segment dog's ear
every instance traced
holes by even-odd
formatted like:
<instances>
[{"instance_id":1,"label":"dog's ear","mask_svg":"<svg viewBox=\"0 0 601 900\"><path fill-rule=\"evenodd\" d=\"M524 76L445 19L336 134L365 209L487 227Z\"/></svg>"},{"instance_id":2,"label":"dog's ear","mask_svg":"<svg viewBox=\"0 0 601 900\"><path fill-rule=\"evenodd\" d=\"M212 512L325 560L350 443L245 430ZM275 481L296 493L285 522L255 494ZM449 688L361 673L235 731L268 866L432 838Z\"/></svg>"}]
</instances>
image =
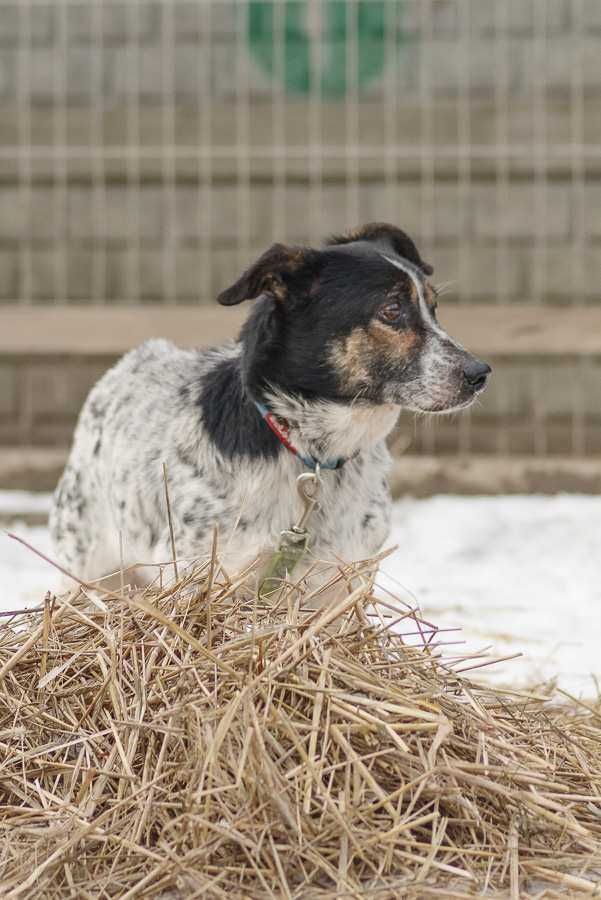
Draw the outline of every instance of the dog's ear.
<instances>
[{"instance_id":1,"label":"dog's ear","mask_svg":"<svg viewBox=\"0 0 601 900\"><path fill-rule=\"evenodd\" d=\"M276 242L254 263L246 270L234 284L220 293L217 298L220 304L228 306L238 304L248 299L254 299L262 295L267 295L281 302L286 299L292 282L306 274L309 269L315 267L319 255L317 251L300 247L287 247Z\"/></svg>"},{"instance_id":2,"label":"dog's ear","mask_svg":"<svg viewBox=\"0 0 601 900\"><path fill-rule=\"evenodd\" d=\"M325 243L329 245L343 244L361 241L374 243L408 260L417 266L427 275L431 275L434 271L432 266L423 261L415 244L407 234L397 227L384 223L370 223L340 235L335 235L328 238Z\"/></svg>"},{"instance_id":3,"label":"dog's ear","mask_svg":"<svg viewBox=\"0 0 601 900\"><path fill-rule=\"evenodd\" d=\"M241 362L242 378L245 389L252 395L259 394L267 373L270 369L270 363L279 348L283 314L283 308L275 298L265 295L254 305L249 317L243 325L240 334L240 340L243 348Z\"/></svg>"}]
</instances>

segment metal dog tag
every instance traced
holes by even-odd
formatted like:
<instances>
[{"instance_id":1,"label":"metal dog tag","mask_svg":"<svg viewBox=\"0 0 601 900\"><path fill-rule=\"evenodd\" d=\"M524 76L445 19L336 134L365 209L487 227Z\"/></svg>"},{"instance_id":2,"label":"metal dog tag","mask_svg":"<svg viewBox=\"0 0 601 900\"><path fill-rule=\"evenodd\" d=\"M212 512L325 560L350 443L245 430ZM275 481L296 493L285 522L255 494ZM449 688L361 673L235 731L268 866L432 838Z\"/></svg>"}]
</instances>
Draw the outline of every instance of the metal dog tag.
<instances>
[{"instance_id":1,"label":"metal dog tag","mask_svg":"<svg viewBox=\"0 0 601 900\"><path fill-rule=\"evenodd\" d=\"M319 473L318 469L313 473L303 473L297 479L297 489L303 502L303 510L297 524L290 529L281 532L278 548L271 558L259 587L258 595L261 600L267 599L280 587L286 576L291 574L298 563L308 550L310 539L310 534L306 527L312 513L318 507L317 496L319 488Z\"/></svg>"}]
</instances>

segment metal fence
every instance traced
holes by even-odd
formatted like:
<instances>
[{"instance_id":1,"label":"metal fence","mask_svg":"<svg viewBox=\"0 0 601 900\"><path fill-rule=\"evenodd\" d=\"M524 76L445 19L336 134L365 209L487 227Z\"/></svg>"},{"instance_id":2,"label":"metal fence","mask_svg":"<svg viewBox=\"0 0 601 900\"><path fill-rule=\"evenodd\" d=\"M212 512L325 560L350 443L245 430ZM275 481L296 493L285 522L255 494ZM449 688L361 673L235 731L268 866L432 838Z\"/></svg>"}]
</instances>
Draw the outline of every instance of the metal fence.
<instances>
[{"instance_id":1,"label":"metal fence","mask_svg":"<svg viewBox=\"0 0 601 900\"><path fill-rule=\"evenodd\" d=\"M452 279L455 298L586 303L596 292L588 273L600 268L594 241L600 238L598 169L601 138L598 113L601 85L601 6L594 0L304 0L130 0L126 3L107 0L0 3L1 194L0 235L2 299L23 302L195 302L206 298L269 240L318 240L326 233L370 218L396 221L418 236L443 279Z\"/></svg>"},{"instance_id":2,"label":"metal fence","mask_svg":"<svg viewBox=\"0 0 601 900\"><path fill-rule=\"evenodd\" d=\"M206 302L271 241L308 242L367 220L389 220L408 230L435 268L437 281L449 282L447 302L586 304L598 302L601 270L601 4L596 0L133 0L21 0L17 4L0 0L0 303L180 304ZM575 364L564 379L561 410L555 408L545 372L514 369L492 397L497 415L512 414L521 403L533 430L528 438L535 453L553 450L552 416L571 415L571 451L585 452L587 409L576 386L590 376L587 362ZM471 448L470 420L456 428L458 447ZM514 445L499 427L489 442L500 452ZM424 431L424 447L437 440Z\"/></svg>"}]
</instances>

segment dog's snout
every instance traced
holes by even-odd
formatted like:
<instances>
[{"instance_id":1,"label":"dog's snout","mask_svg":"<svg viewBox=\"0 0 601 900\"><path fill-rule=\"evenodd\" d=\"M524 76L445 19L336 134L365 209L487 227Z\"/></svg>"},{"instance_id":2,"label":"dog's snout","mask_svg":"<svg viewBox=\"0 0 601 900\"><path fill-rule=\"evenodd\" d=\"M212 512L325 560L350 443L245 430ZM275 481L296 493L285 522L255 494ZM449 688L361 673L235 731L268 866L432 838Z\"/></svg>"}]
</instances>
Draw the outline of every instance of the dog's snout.
<instances>
[{"instance_id":1,"label":"dog's snout","mask_svg":"<svg viewBox=\"0 0 601 900\"><path fill-rule=\"evenodd\" d=\"M472 359L464 365L463 371L464 377L468 384L475 390L482 389L486 383L487 378L491 371L491 366L478 360Z\"/></svg>"}]
</instances>

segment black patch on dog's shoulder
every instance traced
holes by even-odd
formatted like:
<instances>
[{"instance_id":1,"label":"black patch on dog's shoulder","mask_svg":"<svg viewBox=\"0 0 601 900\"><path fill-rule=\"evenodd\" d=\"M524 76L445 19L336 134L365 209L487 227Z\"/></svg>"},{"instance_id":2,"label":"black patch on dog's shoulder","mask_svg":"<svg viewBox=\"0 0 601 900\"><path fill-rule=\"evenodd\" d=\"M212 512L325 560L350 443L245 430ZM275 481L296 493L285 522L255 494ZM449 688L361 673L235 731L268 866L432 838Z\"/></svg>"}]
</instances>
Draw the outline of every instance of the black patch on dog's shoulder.
<instances>
[{"instance_id":1,"label":"black patch on dog's shoulder","mask_svg":"<svg viewBox=\"0 0 601 900\"><path fill-rule=\"evenodd\" d=\"M243 389L239 358L221 360L205 375L199 400L203 423L209 436L222 456L228 459L236 457L246 457L252 459L276 459L283 446L263 420L255 406Z\"/></svg>"}]
</instances>

